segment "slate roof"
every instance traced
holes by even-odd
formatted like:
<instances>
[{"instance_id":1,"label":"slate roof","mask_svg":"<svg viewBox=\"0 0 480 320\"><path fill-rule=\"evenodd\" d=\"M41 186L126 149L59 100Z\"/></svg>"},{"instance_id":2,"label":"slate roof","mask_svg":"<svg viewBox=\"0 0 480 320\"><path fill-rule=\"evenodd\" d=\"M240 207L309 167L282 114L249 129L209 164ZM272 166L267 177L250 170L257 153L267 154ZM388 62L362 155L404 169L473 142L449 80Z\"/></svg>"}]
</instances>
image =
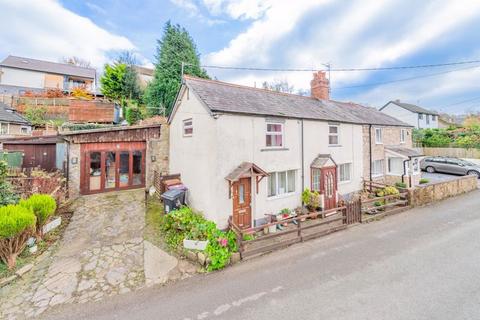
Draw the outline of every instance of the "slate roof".
<instances>
[{"instance_id":1,"label":"slate roof","mask_svg":"<svg viewBox=\"0 0 480 320\"><path fill-rule=\"evenodd\" d=\"M306 97L292 94L280 93L268 90L236 85L218 81L195 78L190 76L185 76L185 83L204 103L212 112L219 112L266 116L319 120L343 123L366 124L410 127L412 126L381 112L376 109L349 102L341 102L330 100L320 100L310 97Z\"/></svg>"},{"instance_id":2,"label":"slate roof","mask_svg":"<svg viewBox=\"0 0 480 320\"><path fill-rule=\"evenodd\" d=\"M408 148L399 146L385 146L385 148L387 151L391 151L395 153L399 154L406 157L416 157L423 156L423 154L413 149Z\"/></svg>"},{"instance_id":3,"label":"slate roof","mask_svg":"<svg viewBox=\"0 0 480 320\"><path fill-rule=\"evenodd\" d=\"M22 69L27 70L38 71L57 74L75 76L85 78L95 78L96 70L92 68L81 67L69 64L51 62L47 61L34 59L15 56L9 55L0 64L0 66Z\"/></svg>"},{"instance_id":4,"label":"slate roof","mask_svg":"<svg viewBox=\"0 0 480 320\"><path fill-rule=\"evenodd\" d=\"M30 125L29 121L23 117L18 113L10 108L5 104L1 102L0 103L0 121L3 122L14 123L21 124Z\"/></svg>"},{"instance_id":5,"label":"slate roof","mask_svg":"<svg viewBox=\"0 0 480 320\"><path fill-rule=\"evenodd\" d=\"M392 103L405 109L415 113L428 114L433 115L437 115L439 114L435 111L429 110L416 105L402 102L398 101L389 101L388 103L378 110L381 110L385 108L389 103Z\"/></svg>"}]
</instances>

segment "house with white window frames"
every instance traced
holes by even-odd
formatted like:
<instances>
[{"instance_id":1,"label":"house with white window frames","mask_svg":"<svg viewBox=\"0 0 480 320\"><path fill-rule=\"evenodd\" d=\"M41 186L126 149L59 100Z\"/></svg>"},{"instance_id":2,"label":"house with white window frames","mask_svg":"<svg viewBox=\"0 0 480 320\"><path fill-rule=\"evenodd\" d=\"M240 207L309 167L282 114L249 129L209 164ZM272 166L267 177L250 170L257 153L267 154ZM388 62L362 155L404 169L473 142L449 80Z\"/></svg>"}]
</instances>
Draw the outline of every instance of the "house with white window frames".
<instances>
[{"instance_id":1,"label":"house with white window frames","mask_svg":"<svg viewBox=\"0 0 480 320\"><path fill-rule=\"evenodd\" d=\"M402 102L399 100L393 100L395 101L390 101L378 110L409 124L417 129L439 128L439 114L435 111L424 108L413 104Z\"/></svg>"},{"instance_id":2,"label":"house with white window frames","mask_svg":"<svg viewBox=\"0 0 480 320\"><path fill-rule=\"evenodd\" d=\"M185 76L169 120L170 128L170 173L181 173L182 180L188 188L187 199L189 205L202 212L209 219L214 221L221 227L227 226L229 216L233 216L234 222L243 228L261 224L267 215L279 213L283 208L293 209L301 204L301 193L306 187L321 192L321 207L325 209L336 207L340 198L345 198L361 189L363 181L367 177L364 165L364 127L380 128L384 131L389 128L412 130L408 125L374 109L356 104L333 101L325 97L306 97ZM313 82L326 80L323 74L317 74ZM400 145L400 132L396 144ZM312 94L316 94L317 90L312 90Z\"/></svg>"}]
</instances>

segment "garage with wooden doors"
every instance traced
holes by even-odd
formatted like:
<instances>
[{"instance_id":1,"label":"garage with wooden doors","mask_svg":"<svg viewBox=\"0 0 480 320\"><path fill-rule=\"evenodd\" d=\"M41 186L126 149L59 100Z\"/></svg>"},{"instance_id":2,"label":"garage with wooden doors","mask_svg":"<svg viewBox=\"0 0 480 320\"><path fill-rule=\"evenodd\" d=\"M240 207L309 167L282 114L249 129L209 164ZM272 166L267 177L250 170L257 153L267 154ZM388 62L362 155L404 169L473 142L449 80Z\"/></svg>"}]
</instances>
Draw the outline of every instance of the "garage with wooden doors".
<instances>
[{"instance_id":1,"label":"garage with wooden doors","mask_svg":"<svg viewBox=\"0 0 480 320\"><path fill-rule=\"evenodd\" d=\"M38 137L26 137L6 139L2 141L3 150L14 152L14 151L18 151L22 153L22 168L40 168L47 171L51 171L62 168L57 168L56 161L58 136L40 136Z\"/></svg>"},{"instance_id":2,"label":"garage with wooden doors","mask_svg":"<svg viewBox=\"0 0 480 320\"><path fill-rule=\"evenodd\" d=\"M113 127L64 133L63 137L68 144L68 168L69 188L73 193L88 194L147 187L155 169L165 173L164 159L168 156L168 145L161 133L161 124L154 125L123 127Z\"/></svg>"}]
</instances>

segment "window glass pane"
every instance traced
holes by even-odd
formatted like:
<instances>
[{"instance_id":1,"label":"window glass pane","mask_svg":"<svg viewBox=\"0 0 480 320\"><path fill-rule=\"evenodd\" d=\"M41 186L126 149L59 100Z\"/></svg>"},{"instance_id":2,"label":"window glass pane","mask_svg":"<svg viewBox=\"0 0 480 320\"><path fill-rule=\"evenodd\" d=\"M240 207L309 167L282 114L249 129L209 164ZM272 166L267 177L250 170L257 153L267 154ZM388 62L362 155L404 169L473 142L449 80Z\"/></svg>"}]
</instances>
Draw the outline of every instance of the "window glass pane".
<instances>
[{"instance_id":1,"label":"window glass pane","mask_svg":"<svg viewBox=\"0 0 480 320\"><path fill-rule=\"evenodd\" d=\"M329 143L330 145L334 145L338 144L338 136L334 136L330 135L329 138Z\"/></svg>"},{"instance_id":2,"label":"window glass pane","mask_svg":"<svg viewBox=\"0 0 480 320\"><path fill-rule=\"evenodd\" d=\"M114 188L115 186L116 178L116 174L115 159L116 153L114 152L106 152L105 155L105 188Z\"/></svg>"},{"instance_id":3,"label":"window glass pane","mask_svg":"<svg viewBox=\"0 0 480 320\"><path fill-rule=\"evenodd\" d=\"M268 196L275 196L276 194L276 173L270 173L268 177L268 185L269 187L268 192Z\"/></svg>"},{"instance_id":4,"label":"window glass pane","mask_svg":"<svg viewBox=\"0 0 480 320\"><path fill-rule=\"evenodd\" d=\"M90 169L89 176L90 190L99 190L101 187L101 153L99 152L91 152L90 155Z\"/></svg>"},{"instance_id":5,"label":"window glass pane","mask_svg":"<svg viewBox=\"0 0 480 320\"><path fill-rule=\"evenodd\" d=\"M280 124L267 124L267 131L270 132L279 132L283 131L281 129L282 125Z\"/></svg>"},{"instance_id":6,"label":"window glass pane","mask_svg":"<svg viewBox=\"0 0 480 320\"><path fill-rule=\"evenodd\" d=\"M288 181L287 192L294 192L295 190L295 172L296 174L295 170L290 170L286 173L288 174L287 181Z\"/></svg>"},{"instance_id":7,"label":"window glass pane","mask_svg":"<svg viewBox=\"0 0 480 320\"><path fill-rule=\"evenodd\" d=\"M241 184L240 183L238 191L239 193L239 204L243 204L245 202L244 197L245 199L244 194L244 186L245 185Z\"/></svg>"},{"instance_id":8,"label":"window glass pane","mask_svg":"<svg viewBox=\"0 0 480 320\"><path fill-rule=\"evenodd\" d=\"M133 162L132 167L133 175L132 184L135 185L141 185L143 176L142 171L142 151L134 151L133 154Z\"/></svg>"},{"instance_id":9,"label":"window glass pane","mask_svg":"<svg viewBox=\"0 0 480 320\"><path fill-rule=\"evenodd\" d=\"M329 126L329 133L334 133L334 134L338 133L338 127L336 126Z\"/></svg>"},{"instance_id":10,"label":"window glass pane","mask_svg":"<svg viewBox=\"0 0 480 320\"><path fill-rule=\"evenodd\" d=\"M403 160L400 158L395 158L391 157L393 158L388 158L388 169L389 173L398 174L402 174L403 172Z\"/></svg>"},{"instance_id":11,"label":"window glass pane","mask_svg":"<svg viewBox=\"0 0 480 320\"><path fill-rule=\"evenodd\" d=\"M278 177L278 193L276 194L282 194L286 193L286 173L284 170L283 172L279 172L277 173Z\"/></svg>"},{"instance_id":12,"label":"window glass pane","mask_svg":"<svg viewBox=\"0 0 480 320\"><path fill-rule=\"evenodd\" d=\"M312 189L316 191L320 191L320 169L312 169Z\"/></svg>"},{"instance_id":13,"label":"window glass pane","mask_svg":"<svg viewBox=\"0 0 480 320\"><path fill-rule=\"evenodd\" d=\"M282 146L282 135L276 135L275 138L275 144L273 145L278 146Z\"/></svg>"},{"instance_id":14,"label":"window glass pane","mask_svg":"<svg viewBox=\"0 0 480 320\"><path fill-rule=\"evenodd\" d=\"M120 154L119 175L119 181L120 187L124 187L129 185L129 152L127 151L121 151Z\"/></svg>"},{"instance_id":15,"label":"window glass pane","mask_svg":"<svg viewBox=\"0 0 480 320\"><path fill-rule=\"evenodd\" d=\"M351 164L349 163L345 163L347 164L341 164L339 167L339 179L341 182L350 181L351 177Z\"/></svg>"}]
</instances>

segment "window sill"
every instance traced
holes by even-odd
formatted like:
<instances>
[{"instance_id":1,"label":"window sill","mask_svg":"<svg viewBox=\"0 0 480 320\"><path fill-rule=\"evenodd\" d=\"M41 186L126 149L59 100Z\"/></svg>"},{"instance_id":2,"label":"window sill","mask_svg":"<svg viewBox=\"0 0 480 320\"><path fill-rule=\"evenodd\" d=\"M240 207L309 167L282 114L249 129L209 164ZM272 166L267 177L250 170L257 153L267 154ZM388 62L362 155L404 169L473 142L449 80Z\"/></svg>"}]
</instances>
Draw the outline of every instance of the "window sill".
<instances>
[{"instance_id":1,"label":"window sill","mask_svg":"<svg viewBox=\"0 0 480 320\"><path fill-rule=\"evenodd\" d=\"M338 144L333 144L331 145L327 146L329 147L342 147L342 145Z\"/></svg>"},{"instance_id":2,"label":"window sill","mask_svg":"<svg viewBox=\"0 0 480 320\"><path fill-rule=\"evenodd\" d=\"M281 199L290 197L297 194L295 193L297 192L289 192L291 193L280 194L282 195L271 196L267 196L267 201Z\"/></svg>"},{"instance_id":3,"label":"window sill","mask_svg":"<svg viewBox=\"0 0 480 320\"><path fill-rule=\"evenodd\" d=\"M348 181L340 181L339 180L338 185L343 185L348 184L352 182L351 180L346 180Z\"/></svg>"},{"instance_id":4,"label":"window sill","mask_svg":"<svg viewBox=\"0 0 480 320\"><path fill-rule=\"evenodd\" d=\"M384 177L383 176L385 175L383 174L372 174L372 178Z\"/></svg>"},{"instance_id":5,"label":"window sill","mask_svg":"<svg viewBox=\"0 0 480 320\"><path fill-rule=\"evenodd\" d=\"M278 147L268 147L260 149L261 152L266 151L288 151L289 149L290 148Z\"/></svg>"}]
</instances>

